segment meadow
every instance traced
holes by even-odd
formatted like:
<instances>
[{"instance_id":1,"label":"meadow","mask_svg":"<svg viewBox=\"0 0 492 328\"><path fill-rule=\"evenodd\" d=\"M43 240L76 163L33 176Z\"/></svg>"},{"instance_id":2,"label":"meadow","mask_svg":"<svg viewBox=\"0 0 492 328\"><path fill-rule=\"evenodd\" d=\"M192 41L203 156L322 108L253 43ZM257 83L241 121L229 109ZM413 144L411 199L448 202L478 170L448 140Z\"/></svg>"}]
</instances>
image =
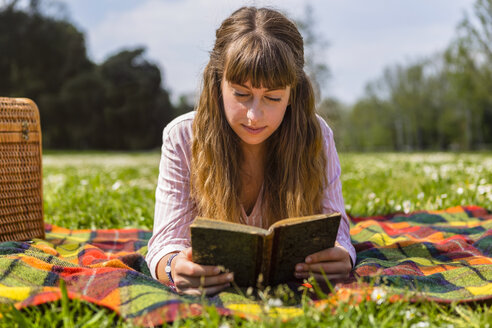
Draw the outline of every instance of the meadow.
<instances>
[{"instance_id":1,"label":"meadow","mask_svg":"<svg viewBox=\"0 0 492 328\"><path fill-rule=\"evenodd\" d=\"M347 211L354 216L365 216L395 212L409 212L421 209L441 209L453 206L475 204L492 210L492 153L340 153L343 190ZM152 228L155 187L158 175L159 153L51 153L43 154L45 222L72 229L89 228L93 229L133 227L147 229ZM413 328L436 327L488 327L492 321L492 310L485 305L474 306L453 304L446 306L429 302L410 303L403 301L392 303L381 303L376 299L356 304L339 304L324 312L304 305L304 315L282 324L277 319L266 317L260 322L220 317L212 307L201 317L175 323L174 326L225 327L239 326L246 327L274 327L278 326L307 327L329 326L338 327L409 327ZM63 299L59 302L25 310L7 312L0 321L0 326L9 327L39 326L86 327L131 326L109 311L83 302ZM265 306L271 300L263 299Z\"/></svg>"}]
</instances>

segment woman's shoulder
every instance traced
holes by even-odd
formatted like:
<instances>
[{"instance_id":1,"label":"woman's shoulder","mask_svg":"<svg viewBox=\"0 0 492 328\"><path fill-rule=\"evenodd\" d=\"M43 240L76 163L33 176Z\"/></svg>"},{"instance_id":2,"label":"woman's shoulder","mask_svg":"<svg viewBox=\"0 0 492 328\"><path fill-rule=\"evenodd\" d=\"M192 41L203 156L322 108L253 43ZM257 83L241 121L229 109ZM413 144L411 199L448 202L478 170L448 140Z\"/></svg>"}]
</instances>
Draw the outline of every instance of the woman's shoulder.
<instances>
[{"instance_id":1,"label":"woman's shoulder","mask_svg":"<svg viewBox=\"0 0 492 328\"><path fill-rule=\"evenodd\" d=\"M189 112L181 115L175 118L170 122L167 125L164 130L168 132L168 133L175 132L174 130L178 130L189 129L193 126L192 125L196 112L197 111L191 111Z\"/></svg>"},{"instance_id":2,"label":"woman's shoulder","mask_svg":"<svg viewBox=\"0 0 492 328\"><path fill-rule=\"evenodd\" d=\"M333 138L333 132L332 130L324 118L318 114L316 114L317 119L321 129L323 138L325 139L329 138Z\"/></svg>"},{"instance_id":3,"label":"woman's shoulder","mask_svg":"<svg viewBox=\"0 0 492 328\"><path fill-rule=\"evenodd\" d=\"M164 129L163 134L163 139L169 138L174 140L179 139L191 139L192 133L192 127L194 118L196 113L194 110L190 112L186 113L177 117L170 122Z\"/></svg>"}]
</instances>

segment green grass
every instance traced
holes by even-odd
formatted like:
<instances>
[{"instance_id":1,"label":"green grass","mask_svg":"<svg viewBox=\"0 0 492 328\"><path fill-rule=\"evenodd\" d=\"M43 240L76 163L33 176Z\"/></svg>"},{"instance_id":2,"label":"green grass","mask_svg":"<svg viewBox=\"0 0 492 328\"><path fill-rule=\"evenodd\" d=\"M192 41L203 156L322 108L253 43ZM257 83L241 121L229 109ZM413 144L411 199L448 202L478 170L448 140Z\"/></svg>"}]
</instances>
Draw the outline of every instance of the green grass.
<instances>
[{"instance_id":1,"label":"green grass","mask_svg":"<svg viewBox=\"0 0 492 328\"><path fill-rule=\"evenodd\" d=\"M430 153L408 154L369 153L365 154L341 154L343 192L347 210L351 215L364 216L401 211L406 212L421 209L440 209L458 205L475 204L492 210L492 153ZM43 163L44 181L45 220L50 223L72 229L87 228L121 228L125 227L152 228L154 195L158 173L159 153L44 153ZM395 303L364 301L357 306L346 302L322 312L309 306L308 299L304 299L304 315L287 322L266 316L259 322L219 316L214 308L209 308L202 317L175 322L174 326L223 327L274 327L282 325L288 327L317 327L322 326L345 327L486 327L492 320L492 310L486 306L452 305L445 306L430 302L412 303L401 301ZM131 326L110 311L81 301L64 299L58 302L19 311L2 308L5 317L0 320L0 327L127 327ZM265 298L261 304L268 308L269 301L277 298Z\"/></svg>"},{"instance_id":2,"label":"green grass","mask_svg":"<svg viewBox=\"0 0 492 328\"><path fill-rule=\"evenodd\" d=\"M347 211L355 215L370 215L401 211L407 212L422 209L432 210L446 208L459 205L478 205L492 210L492 153L431 153L409 154L372 154L342 154L340 159L342 164L342 178L344 197Z\"/></svg>"}]
</instances>

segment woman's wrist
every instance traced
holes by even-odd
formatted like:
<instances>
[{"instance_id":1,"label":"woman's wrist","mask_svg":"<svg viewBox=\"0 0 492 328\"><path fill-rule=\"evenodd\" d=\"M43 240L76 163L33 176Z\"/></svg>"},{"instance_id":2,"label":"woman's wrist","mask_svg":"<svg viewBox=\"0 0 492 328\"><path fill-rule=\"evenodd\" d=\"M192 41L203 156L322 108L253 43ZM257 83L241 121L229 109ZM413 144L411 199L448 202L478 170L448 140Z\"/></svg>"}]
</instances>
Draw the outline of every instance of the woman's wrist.
<instances>
[{"instance_id":1,"label":"woman's wrist","mask_svg":"<svg viewBox=\"0 0 492 328\"><path fill-rule=\"evenodd\" d=\"M171 284L174 284L174 281L172 275L172 262L175 257L180 253L178 252L177 252L170 255L166 263L164 270L167 276L168 280Z\"/></svg>"},{"instance_id":2,"label":"woman's wrist","mask_svg":"<svg viewBox=\"0 0 492 328\"><path fill-rule=\"evenodd\" d=\"M179 254L179 250L174 252L168 253L162 257L159 261L157 265L156 272L156 276L157 280L163 283L167 283L170 282L167 274L165 269L170 258L175 254Z\"/></svg>"}]
</instances>

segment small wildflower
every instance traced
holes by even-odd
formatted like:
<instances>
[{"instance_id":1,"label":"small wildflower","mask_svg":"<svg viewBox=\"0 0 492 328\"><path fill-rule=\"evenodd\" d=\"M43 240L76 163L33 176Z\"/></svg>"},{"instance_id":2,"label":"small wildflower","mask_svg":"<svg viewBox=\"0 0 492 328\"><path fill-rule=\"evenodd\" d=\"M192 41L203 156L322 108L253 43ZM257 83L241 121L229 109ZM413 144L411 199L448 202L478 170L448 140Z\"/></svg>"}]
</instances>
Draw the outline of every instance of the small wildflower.
<instances>
[{"instance_id":1,"label":"small wildflower","mask_svg":"<svg viewBox=\"0 0 492 328\"><path fill-rule=\"evenodd\" d=\"M395 207L396 212L397 211L401 211L401 207L402 209L401 205L397 204Z\"/></svg>"},{"instance_id":2,"label":"small wildflower","mask_svg":"<svg viewBox=\"0 0 492 328\"><path fill-rule=\"evenodd\" d=\"M230 325L226 322L222 323L219 327L220 328L230 328Z\"/></svg>"},{"instance_id":3,"label":"small wildflower","mask_svg":"<svg viewBox=\"0 0 492 328\"><path fill-rule=\"evenodd\" d=\"M418 199L421 200L425 197L425 196L424 192L420 192L417 196Z\"/></svg>"},{"instance_id":4,"label":"small wildflower","mask_svg":"<svg viewBox=\"0 0 492 328\"><path fill-rule=\"evenodd\" d=\"M423 169L424 172L427 176L433 173L433 168L432 168L429 166L424 166Z\"/></svg>"},{"instance_id":5,"label":"small wildflower","mask_svg":"<svg viewBox=\"0 0 492 328\"><path fill-rule=\"evenodd\" d=\"M442 194L441 197L443 199L447 198L449 196L446 194Z\"/></svg>"},{"instance_id":6,"label":"small wildflower","mask_svg":"<svg viewBox=\"0 0 492 328\"><path fill-rule=\"evenodd\" d=\"M459 187L457 190L457 194L461 195L462 193L463 195L464 189L461 187Z\"/></svg>"},{"instance_id":7,"label":"small wildflower","mask_svg":"<svg viewBox=\"0 0 492 328\"><path fill-rule=\"evenodd\" d=\"M313 286L311 284L307 283L304 283L301 285L307 288L312 288Z\"/></svg>"},{"instance_id":8,"label":"small wildflower","mask_svg":"<svg viewBox=\"0 0 492 328\"><path fill-rule=\"evenodd\" d=\"M376 196L377 195L373 192L371 192L368 196L369 199L371 200L375 198Z\"/></svg>"},{"instance_id":9,"label":"small wildflower","mask_svg":"<svg viewBox=\"0 0 492 328\"><path fill-rule=\"evenodd\" d=\"M112 186L112 190L116 190L120 188L122 184L121 181L119 181L119 180L115 182Z\"/></svg>"},{"instance_id":10,"label":"small wildflower","mask_svg":"<svg viewBox=\"0 0 492 328\"><path fill-rule=\"evenodd\" d=\"M80 184L84 186L88 184L88 181L86 179L82 179L80 182Z\"/></svg>"},{"instance_id":11,"label":"small wildflower","mask_svg":"<svg viewBox=\"0 0 492 328\"><path fill-rule=\"evenodd\" d=\"M415 313L415 309L411 308L410 310L406 310L405 313L405 317L407 320L411 320L414 317Z\"/></svg>"},{"instance_id":12,"label":"small wildflower","mask_svg":"<svg viewBox=\"0 0 492 328\"><path fill-rule=\"evenodd\" d=\"M479 185L477 189L478 193L481 195L485 194L486 193L491 189L489 185L487 189L487 186Z\"/></svg>"},{"instance_id":13,"label":"small wildflower","mask_svg":"<svg viewBox=\"0 0 492 328\"><path fill-rule=\"evenodd\" d=\"M411 325L411 328L426 328L430 326L429 322L423 321L421 321L417 323Z\"/></svg>"},{"instance_id":14,"label":"small wildflower","mask_svg":"<svg viewBox=\"0 0 492 328\"><path fill-rule=\"evenodd\" d=\"M404 213L407 214L410 212L411 202L407 200L403 202L403 205Z\"/></svg>"},{"instance_id":15,"label":"small wildflower","mask_svg":"<svg viewBox=\"0 0 492 328\"><path fill-rule=\"evenodd\" d=\"M278 298L271 298L273 299L269 299L267 303L269 307L270 306L275 307L279 307L283 306L283 302Z\"/></svg>"},{"instance_id":16,"label":"small wildflower","mask_svg":"<svg viewBox=\"0 0 492 328\"><path fill-rule=\"evenodd\" d=\"M371 294L371 299L377 303L379 305L383 303L386 299L386 293L383 289L379 288L374 288L374 289Z\"/></svg>"}]
</instances>

